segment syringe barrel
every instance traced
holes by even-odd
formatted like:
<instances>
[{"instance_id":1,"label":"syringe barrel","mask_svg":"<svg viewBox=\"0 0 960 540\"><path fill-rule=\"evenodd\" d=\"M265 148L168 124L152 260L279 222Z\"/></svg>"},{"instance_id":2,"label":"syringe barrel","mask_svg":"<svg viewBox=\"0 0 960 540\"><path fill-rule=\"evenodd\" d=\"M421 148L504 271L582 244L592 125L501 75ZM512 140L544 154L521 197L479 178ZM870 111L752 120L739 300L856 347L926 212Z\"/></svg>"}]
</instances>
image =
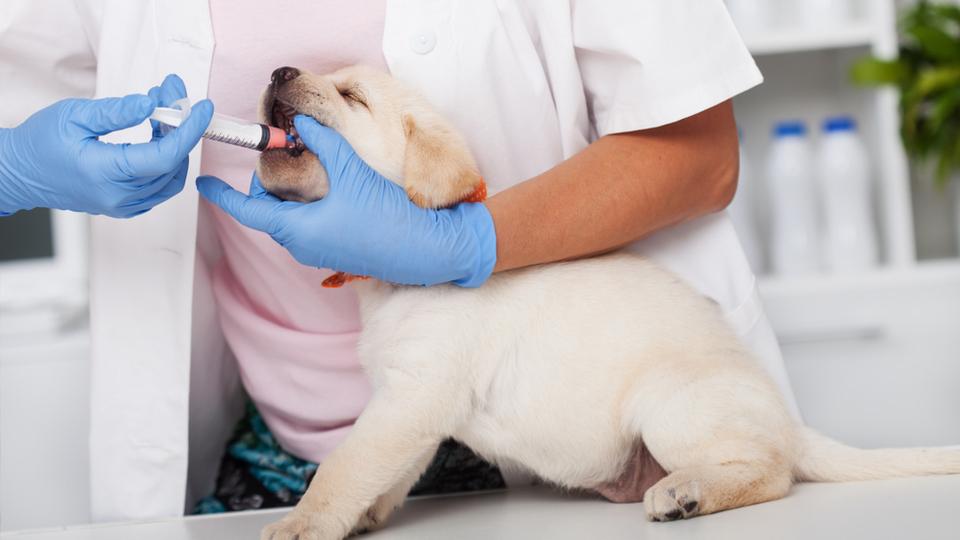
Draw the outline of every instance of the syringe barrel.
<instances>
[{"instance_id":1,"label":"syringe barrel","mask_svg":"<svg viewBox=\"0 0 960 540\"><path fill-rule=\"evenodd\" d=\"M245 122L225 115L215 114L203 136L208 139L262 151L267 148L270 138L270 131L268 127L262 124Z\"/></svg>"},{"instance_id":2,"label":"syringe barrel","mask_svg":"<svg viewBox=\"0 0 960 540\"><path fill-rule=\"evenodd\" d=\"M286 148L286 132L278 128L257 123L249 122L223 114L215 113L203 135L207 139L261 151L276 148ZM183 110L161 107L157 107L150 118L161 123L178 128L185 118Z\"/></svg>"}]
</instances>

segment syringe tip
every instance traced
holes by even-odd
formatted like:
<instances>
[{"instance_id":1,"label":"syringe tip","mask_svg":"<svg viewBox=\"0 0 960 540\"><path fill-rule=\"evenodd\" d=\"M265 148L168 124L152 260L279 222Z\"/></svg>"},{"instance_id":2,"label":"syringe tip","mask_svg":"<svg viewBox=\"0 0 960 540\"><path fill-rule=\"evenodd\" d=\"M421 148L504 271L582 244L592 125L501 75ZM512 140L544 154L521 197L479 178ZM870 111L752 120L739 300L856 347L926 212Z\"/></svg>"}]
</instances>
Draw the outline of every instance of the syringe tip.
<instances>
[{"instance_id":1,"label":"syringe tip","mask_svg":"<svg viewBox=\"0 0 960 540\"><path fill-rule=\"evenodd\" d=\"M288 147L288 134L283 130L274 126L267 126L269 133L269 139L265 149L283 149Z\"/></svg>"}]
</instances>

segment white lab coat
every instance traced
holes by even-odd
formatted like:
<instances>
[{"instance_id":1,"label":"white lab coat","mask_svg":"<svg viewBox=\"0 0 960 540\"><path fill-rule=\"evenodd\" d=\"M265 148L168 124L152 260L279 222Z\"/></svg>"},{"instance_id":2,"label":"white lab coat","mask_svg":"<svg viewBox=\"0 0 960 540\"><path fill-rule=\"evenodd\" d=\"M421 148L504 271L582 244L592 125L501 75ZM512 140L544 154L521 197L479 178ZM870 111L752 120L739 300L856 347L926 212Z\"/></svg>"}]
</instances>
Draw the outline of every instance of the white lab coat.
<instances>
[{"instance_id":1,"label":"white lab coat","mask_svg":"<svg viewBox=\"0 0 960 540\"><path fill-rule=\"evenodd\" d=\"M492 1L388 0L383 48L391 72L420 88L465 134L493 191L538 174L578 151L599 135L659 126L694 114L760 83L760 77L719 0L648 0ZM216 256L216 243L198 211L198 197L193 183L200 161L200 146L193 151L185 193L133 220L92 220L91 297L92 355L91 452L92 514L97 521L180 515L186 501L208 493L236 411L239 382L217 324L206 259ZM77 83L96 65L95 95L108 96L145 91L173 71L183 78L193 101L206 95L214 42L208 5L203 0L4 0L4 16L52 30L42 43L0 42L0 52L32 60L0 64L45 74L44 79L24 78L32 84L51 85L64 76ZM787 394L789 388L777 345L759 304L753 277L728 219L720 214L659 233L633 247L673 269L722 305L735 328L753 347ZM148 139L146 125L106 137L117 142ZM29 90L5 80L7 94Z\"/></svg>"}]
</instances>

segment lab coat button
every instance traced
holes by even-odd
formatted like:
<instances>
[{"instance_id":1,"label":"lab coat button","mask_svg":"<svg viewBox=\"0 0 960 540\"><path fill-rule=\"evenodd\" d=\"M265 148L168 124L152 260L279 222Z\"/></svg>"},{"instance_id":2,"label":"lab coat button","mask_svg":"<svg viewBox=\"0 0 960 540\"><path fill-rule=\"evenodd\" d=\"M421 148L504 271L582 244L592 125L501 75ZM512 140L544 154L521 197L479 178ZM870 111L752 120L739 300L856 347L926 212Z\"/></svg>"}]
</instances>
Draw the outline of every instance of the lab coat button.
<instances>
[{"instance_id":1,"label":"lab coat button","mask_svg":"<svg viewBox=\"0 0 960 540\"><path fill-rule=\"evenodd\" d=\"M410 37L410 47L415 53L423 55L432 51L436 45L436 36L433 31L426 30L417 33Z\"/></svg>"}]
</instances>

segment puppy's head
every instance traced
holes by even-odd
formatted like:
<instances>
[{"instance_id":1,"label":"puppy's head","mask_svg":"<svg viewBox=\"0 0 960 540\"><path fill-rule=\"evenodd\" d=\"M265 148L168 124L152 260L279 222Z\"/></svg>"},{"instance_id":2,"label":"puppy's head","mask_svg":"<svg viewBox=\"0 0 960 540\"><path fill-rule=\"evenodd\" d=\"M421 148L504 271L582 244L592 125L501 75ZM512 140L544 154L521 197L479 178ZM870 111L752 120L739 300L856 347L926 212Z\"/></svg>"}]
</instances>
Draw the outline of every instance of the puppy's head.
<instances>
[{"instance_id":1,"label":"puppy's head","mask_svg":"<svg viewBox=\"0 0 960 540\"><path fill-rule=\"evenodd\" d=\"M262 95L259 110L260 121L283 129L295 137L297 144L294 148L269 150L262 153L258 166L258 173L264 188L283 199L305 202L321 199L328 192L329 186L326 173L316 156L306 149L293 126L293 117L298 114L309 116L342 134L363 160L383 176L405 188L413 201L420 206L436 208L448 206L465 199L483 183L463 137L416 93L384 72L364 66L351 66L323 76L284 66L274 71L270 83Z\"/></svg>"}]
</instances>

